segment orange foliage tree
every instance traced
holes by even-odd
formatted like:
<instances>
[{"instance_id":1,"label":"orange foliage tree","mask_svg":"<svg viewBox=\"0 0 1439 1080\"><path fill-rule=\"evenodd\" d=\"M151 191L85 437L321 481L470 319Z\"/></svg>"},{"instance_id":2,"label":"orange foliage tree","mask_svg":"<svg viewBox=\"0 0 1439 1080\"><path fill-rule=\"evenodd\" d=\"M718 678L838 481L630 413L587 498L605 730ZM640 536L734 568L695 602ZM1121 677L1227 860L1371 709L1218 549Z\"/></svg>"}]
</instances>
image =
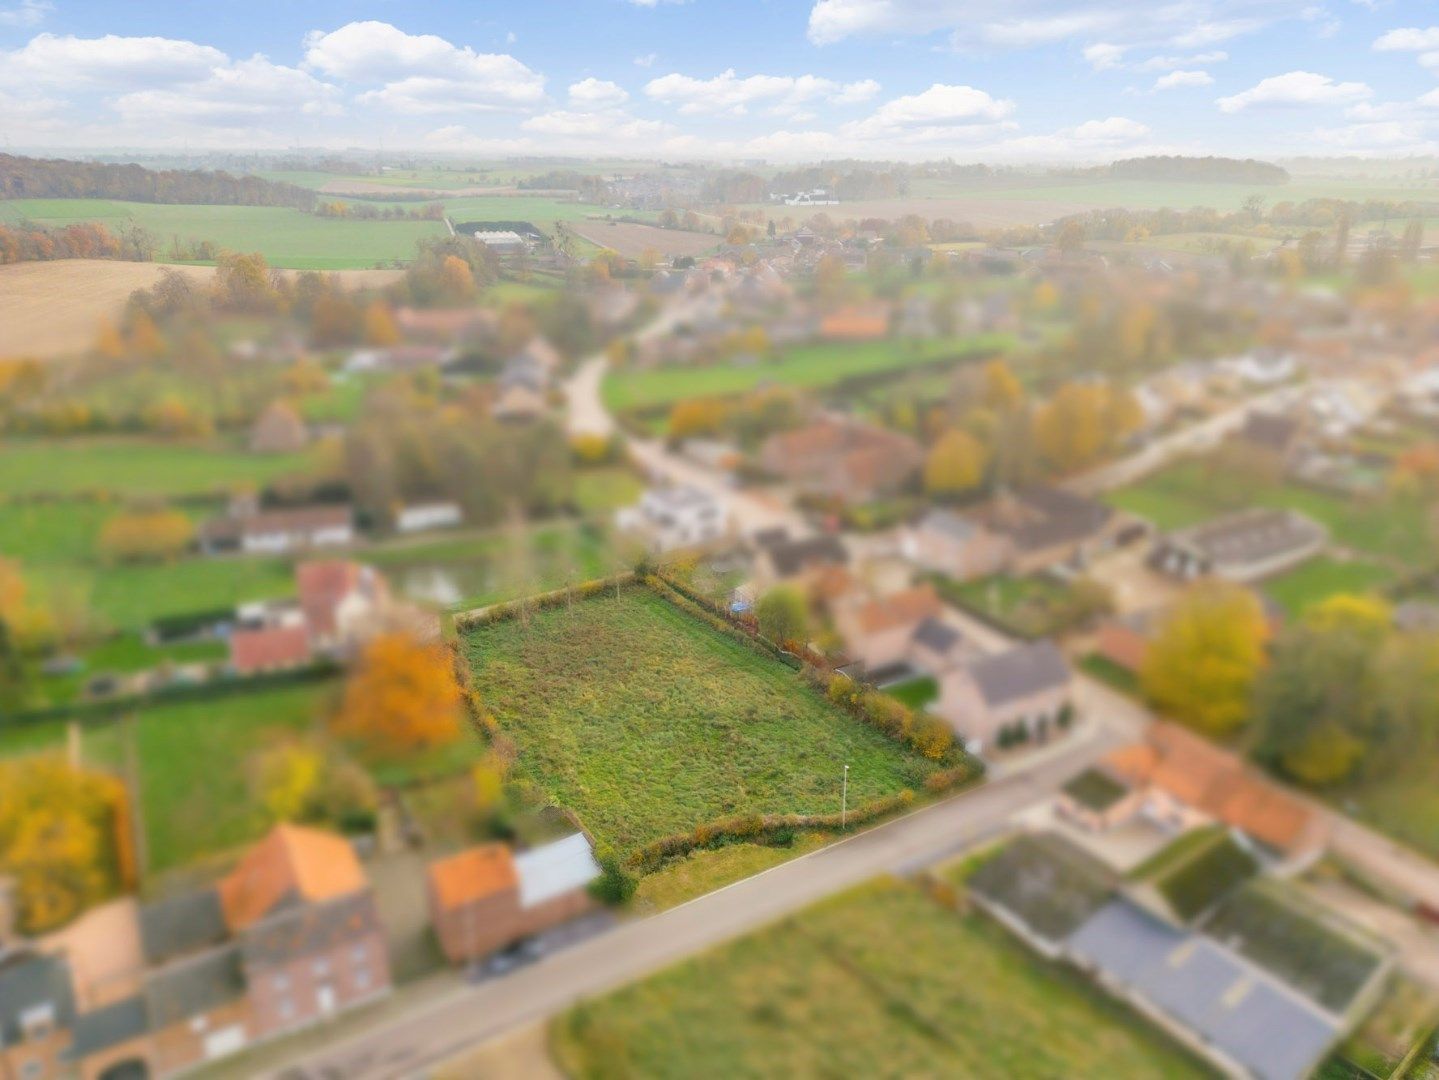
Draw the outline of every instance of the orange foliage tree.
<instances>
[{"instance_id":1,"label":"orange foliage tree","mask_svg":"<svg viewBox=\"0 0 1439 1080\"><path fill-rule=\"evenodd\" d=\"M332 720L332 728L341 736L355 740L377 756L393 757L454 741L459 735L461 692L454 674L451 653L440 644L422 642L405 633L390 633L376 637L365 648L358 666L348 681L339 711Z\"/></svg>"}]
</instances>

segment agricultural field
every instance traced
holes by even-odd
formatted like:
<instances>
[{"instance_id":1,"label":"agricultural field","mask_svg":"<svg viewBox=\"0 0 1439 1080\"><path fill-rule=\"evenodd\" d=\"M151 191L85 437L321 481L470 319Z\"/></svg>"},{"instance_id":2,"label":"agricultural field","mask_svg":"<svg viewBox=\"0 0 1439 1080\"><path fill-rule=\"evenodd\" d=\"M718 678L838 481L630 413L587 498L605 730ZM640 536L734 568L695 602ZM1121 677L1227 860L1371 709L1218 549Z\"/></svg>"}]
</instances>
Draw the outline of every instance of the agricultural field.
<instances>
[{"instance_id":1,"label":"agricultural field","mask_svg":"<svg viewBox=\"0 0 1439 1080\"><path fill-rule=\"evenodd\" d=\"M636 371L610 372L601 388L606 405L612 410L664 407L686 398L734 395L751 389L763 383L809 388L829 386L849 378L901 370L917 365L980 357L1003 350L1012 343L1008 335L988 334L964 338L915 342L880 341L855 344L810 344L789 349L774 359L747 366L720 364L704 366L672 366Z\"/></svg>"},{"instance_id":2,"label":"agricultural field","mask_svg":"<svg viewBox=\"0 0 1439 1080\"><path fill-rule=\"evenodd\" d=\"M19 199L0 201L0 221L28 221L47 226L62 226L78 222L98 222L114 229L136 224L157 236L163 254L173 241L211 241L223 250L261 253L271 266L296 269L329 270L370 267L413 259L417 241L444 235L446 226L440 221L410 220L370 221L321 217L288 207L274 207L132 203L100 199Z\"/></svg>"},{"instance_id":3,"label":"agricultural field","mask_svg":"<svg viewBox=\"0 0 1439 1080\"><path fill-rule=\"evenodd\" d=\"M838 810L843 764L850 764L849 806L856 808L907 789L918 790L937 766L827 703L787 667L693 618L650 590L634 587L534 613L527 622L517 618L475 629L460 639L479 693L520 751L515 775L533 782L561 805L574 810L600 843L626 854L656 840L723 817L751 813L827 813Z\"/></svg>"},{"instance_id":4,"label":"agricultural field","mask_svg":"<svg viewBox=\"0 0 1439 1080\"><path fill-rule=\"evenodd\" d=\"M629 258L638 258L648 251L653 251L663 256L697 256L710 251L717 246L720 238L711 234L625 222L582 221L571 225L569 230L600 248L607 248Z\"/></svg>"},{"instance_id":5,"label":"agricultural field","mask_svg":"<svg viewBox=\"0 0 1439 1080\"><path fill-rule=\"evenodd\" d=\"M255 455L220 441L195 443L128 438L75 438L61 440L13 439L0 442L0 498L42 494L60 496L89 492L106 493L119 497L152 495L173 497L192 495L227 495L238 485L261 486L279 477L310 468L315 461L308 455Z\"/></svg>"},{"instance_id":6,"label":"agricultural field","mask_svg":"<svg viewBox=\"0 0 1439 1080\"><path fill-rule=\"evenodd\" d=\"M909 884L887 878L822 902L788 919L597 1000L584 1002L554 1022L550 1035L559 1065L571 1076L952 1076L1008 1078L1075 1076L1170 1078L1210 1076L1210 1072L1131 1014L1070 973L1028 954L999 927L976 915L960 915Z\"/></svg>"}]
</instances>

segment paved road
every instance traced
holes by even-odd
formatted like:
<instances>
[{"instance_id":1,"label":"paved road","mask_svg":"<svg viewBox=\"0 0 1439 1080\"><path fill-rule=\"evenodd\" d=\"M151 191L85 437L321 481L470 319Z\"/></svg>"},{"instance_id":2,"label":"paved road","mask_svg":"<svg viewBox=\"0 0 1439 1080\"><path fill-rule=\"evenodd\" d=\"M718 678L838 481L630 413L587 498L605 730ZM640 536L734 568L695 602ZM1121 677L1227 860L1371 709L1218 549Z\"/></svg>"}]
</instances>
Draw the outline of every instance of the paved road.
<instances>
[{"instance_id":1,"label":"paved road","mask_svg":"<svg viewBox=\"0 0 1439 1080\"><path fill-rule=\"evenodd\" d=\"M503 978L459 990L444 999L298 1061L270 1076L290 1080L371 1080L410 1075L512 1029L556 1015L583 997L599 994L650 973L698 951L752 931L824 897L887 872L906 872L956 853L1003 828L1013 814L1037 802L1122 739L1098 727L1060 753L1042 759L1030 770L995 780L655 916L635 920Z\"/></svg>"}]
</instances>

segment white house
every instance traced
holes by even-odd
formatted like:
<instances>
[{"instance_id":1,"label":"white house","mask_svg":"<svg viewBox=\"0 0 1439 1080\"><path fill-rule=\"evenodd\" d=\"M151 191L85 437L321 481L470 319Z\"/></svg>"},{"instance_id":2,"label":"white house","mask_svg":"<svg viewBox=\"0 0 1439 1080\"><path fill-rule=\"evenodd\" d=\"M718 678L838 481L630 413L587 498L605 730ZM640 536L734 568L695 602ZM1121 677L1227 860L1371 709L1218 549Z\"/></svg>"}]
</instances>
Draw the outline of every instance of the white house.
<instances>
[{"instance_id":1,"label":"white house","mask_svg":"<svg viewBox=\"0 0 1439 1080\"><path fill-rule=\"evenodd\" d=\"M452 501L438 501L401 506L395 516L395 529L401 533L411 533L458 526L463 522L463 513L459 504Z\"/></svg>"},{"instance_id":2,"label":"white house","mask_svg":"<svg viewBox=\"0 0 1439 1080\"><path fill-rule=\"evenodd\" d=\"M619 529L643 536L651 550L658 553L705 544L720 539L729 529L729 511L723 499L694 487L649 488L642 496L639 504L619 510L616 520Z\"/></svg>"}]
</instances>

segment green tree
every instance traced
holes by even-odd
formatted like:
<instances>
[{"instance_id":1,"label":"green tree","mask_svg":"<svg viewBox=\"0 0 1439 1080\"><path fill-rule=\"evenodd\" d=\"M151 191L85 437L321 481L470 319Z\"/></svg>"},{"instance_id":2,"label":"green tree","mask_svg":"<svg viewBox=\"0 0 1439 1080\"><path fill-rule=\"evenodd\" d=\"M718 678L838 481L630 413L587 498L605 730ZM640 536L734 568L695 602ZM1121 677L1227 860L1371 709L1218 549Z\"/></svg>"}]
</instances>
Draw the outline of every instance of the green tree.
<instances>
[{"instance_id":1,"label":"green tree","mask_svg":"<svg viewBox=\"0 0 1439 1080\"><path fill-rule=\"evenodd\" d=\"M808 607L804 595L793 586L779 585L767 591L757 602L755 612L761 633L772 641L781 643L794 641L803 642L808 639L809 627Z\"/></svg>"}]
</instances>

